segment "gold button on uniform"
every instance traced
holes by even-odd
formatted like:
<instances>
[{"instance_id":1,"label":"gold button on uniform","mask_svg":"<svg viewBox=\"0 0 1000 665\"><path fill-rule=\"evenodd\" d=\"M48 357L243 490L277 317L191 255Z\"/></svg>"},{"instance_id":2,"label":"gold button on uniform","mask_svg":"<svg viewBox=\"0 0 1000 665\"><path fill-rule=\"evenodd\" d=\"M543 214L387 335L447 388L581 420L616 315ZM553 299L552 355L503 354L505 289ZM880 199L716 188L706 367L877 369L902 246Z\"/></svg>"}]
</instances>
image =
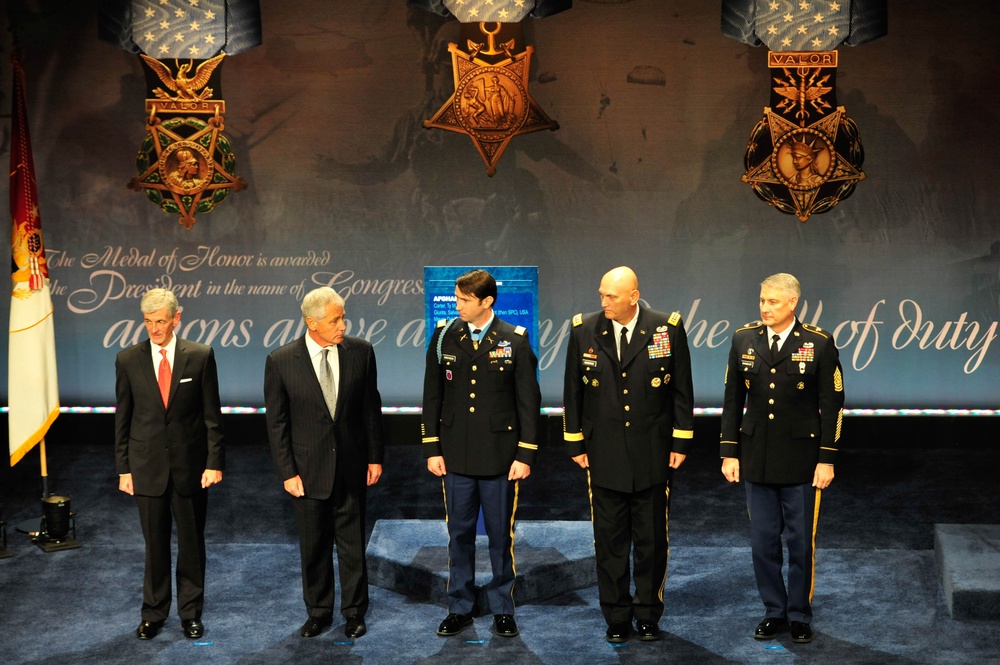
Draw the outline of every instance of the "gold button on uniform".
<instances>
[{"instance_id":1,"label":"gold button on uniform","mask_svg":"<svg viewBox=\"0 0 1000 665\"><path fill-rule=\"evenodd\" d=\"M772 420L774 419L774 414L772 413L771 412L768 416L769 419Z\"/></svg>"},{"instance_id":2,"label":"gold button on uniform","mask_svg":"<svg viewBox=\"0 0 1000 665\"><path fill-rule=\"evenodd\" d=\"M473 370L471 371L477 371L477 365L473 365L471 369Z\"/></svg>"},{"instance_id":3,"label":"gold button on uniform","mask_svg":"<svg viewBox=\"0 0 1000 665\"><path fill-rule=\"evenodd\" d=\"M472 405L469 409L470 413L475 412L475 407L473 406Z\"/></svg>"},{"instance_id":4,"label":"gold button on uniform","mask_svg":"<svg viewBox=\"0 0 1000 665\"><path fill-rule=\"evenodd\" d=\"M476 396L475 393L470 393L470 399L475 399Z\"/></svg>"},{"instance_id":5,"label":"gold button on uniform","mask_svg":"<svg viewBox=\"0 0 1000 665\"><path fill-rule=\"evenodd\" d=\"M771 383L769 387L772 389L776 388L775 387L775 384L773 383Z\"/></svg>"},{"instance_id":6,"label":"gold button on uniform","mask_svg":"<svg viewBox=\"0 0 1000 665\"><path fill-rule=\"evenodd\" d=\"M630 411L630 407L629 405L625 405L624 410L626 411Z\"/></svg>"},{"instance_id":7,"label":"gold button on uniform","mask_svg":"<svg viewBox=\"0 0 1000 665\"><path fill-rule=\"evenodd\" d=\"M774 399L769 399L769 404L774 404Z\"/></svg>"},{"instance_id":8,"label":"gold button on uniform","mask_svg":"<svg viewBox=\"0 0 1000 665\"><path fill-rule=\"evenodd\" d=\"M771 368L770 373L772 374L776 374L776 370L775 368Z\"/></svg>"},{"instance_id":9,"label":"gold button on uniform","mask_svg":"<svg viewBox=\"0 0 1000 665\"><path fill-rule=\"evenodd\" d=\"M622 393L626 395L629 394L629 390L628 389L624 389Z\"/></svg>"}]
</instances>

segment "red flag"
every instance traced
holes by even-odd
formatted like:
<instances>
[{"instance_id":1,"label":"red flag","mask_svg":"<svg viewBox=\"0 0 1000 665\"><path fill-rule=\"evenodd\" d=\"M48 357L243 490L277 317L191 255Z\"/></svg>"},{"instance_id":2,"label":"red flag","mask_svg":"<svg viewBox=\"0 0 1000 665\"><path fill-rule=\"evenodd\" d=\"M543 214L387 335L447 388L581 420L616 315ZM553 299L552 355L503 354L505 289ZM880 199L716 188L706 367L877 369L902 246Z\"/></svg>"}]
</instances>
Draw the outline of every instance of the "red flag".
<instances>
[{"instance_id":1,"label":"red flag","mask_svg":"<svg viewBox=\"0 0 1000 665\"><path fill-rule=\"evenodd\" d=\"M16 47L11 55L13 78L12 133L10 170L10 206L12 221L11 243L12 261L12 297L10 315L8 388L10 465L14 465L42 439L59 413L59 406L52 305L44 245L41 233L37 191L26 111L24 74Z\"/></svg>"}]
</instances>

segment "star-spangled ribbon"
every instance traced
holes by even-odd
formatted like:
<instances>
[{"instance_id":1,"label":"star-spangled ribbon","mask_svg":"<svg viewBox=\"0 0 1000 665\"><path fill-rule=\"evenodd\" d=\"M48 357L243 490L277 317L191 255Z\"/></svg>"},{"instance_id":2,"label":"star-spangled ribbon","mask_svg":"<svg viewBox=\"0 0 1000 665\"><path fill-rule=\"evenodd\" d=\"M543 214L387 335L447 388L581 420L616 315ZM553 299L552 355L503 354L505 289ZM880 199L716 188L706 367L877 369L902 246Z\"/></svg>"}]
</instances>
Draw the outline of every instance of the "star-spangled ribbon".
<instances>
[{"instance_id":1,"label":"star-spangled ribbon","mask_svg":"<svg viewBox=\"0 0 1000 665\"><path fill-rule=\"evenodd\" d=\"M142 52L157 59L207 59L223 51L228 55L234 55L263 43L259 0L103 0L99 11L98 34L101 40L134 53Z\"/></svg>"},{"instance_id":2,"label":"star-spangled ribbon","mask_svg":"<svg viewBox=\"0 0 1000 665\"><path fill-rule=\"evenodd\" d=\"M140 46L145 53L157 59L176 58L206 59L218 53L225 42L225 8L223 0L132 0L133 13L132 34L133 41Z\"/></svg>"},{"instance_id":3,"label":"star-spangled ribbon","mask_svg":"<svg viewBox=\"0 0 1000 665\"><path fill-rule=\"evenodd\" d=\"M723 0L722 19L722 33L752 46L766 45L773 52L804 51L830 51L842 44L853 46L887 35L887 0Z\"/></svg>"}]
</instances>

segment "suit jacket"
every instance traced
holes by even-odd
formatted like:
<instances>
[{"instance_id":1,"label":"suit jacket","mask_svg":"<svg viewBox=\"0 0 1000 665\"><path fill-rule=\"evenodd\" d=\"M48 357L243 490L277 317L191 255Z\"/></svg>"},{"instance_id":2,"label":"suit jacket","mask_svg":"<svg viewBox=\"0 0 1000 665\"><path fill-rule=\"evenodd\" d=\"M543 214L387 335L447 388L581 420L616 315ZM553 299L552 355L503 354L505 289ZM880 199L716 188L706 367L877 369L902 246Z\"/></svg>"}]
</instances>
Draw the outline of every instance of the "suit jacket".
<instances>
[{"instance_id":1,"label":"suit jacket","mask_svg":"<svg viewBox=\"0 0 1000 665\"><path fill-rule=\"evenodd\" d=\"M830 334L817 327L796 321L777 358L772 360L764 324L758 320L734 332L726 373L720 456L741 458L740 473L742 479L757 483L794 484L811 483L817 463L834 463L840 440L844 399L843 380L838 351Z\"/></svg>"},{"instance_id":2,"label":"suit jacket","mask_svg":"<svg viewBox=\"0 0 1000 665\"><path fill-rule=\"evenodd\" d=\"M366 485L367 465L383 463L384 449L380 394L377 387L377 366L372 344L360 338L347 336L339 346L339 384L337 388L336 422L331 416L303 336L268 354L265 365L264 388L267 427L272 455L282 481L300 475L306 496L316 499L326 499L331 496L338 465L343 479L350 483L353 491L363 490Z\"/></svg>"},{"instance_id":3,"label":"suit jacket","mask_svg":"<svg viewBox=\"0 0 1000 665\"><path fill-rule=\"evenodd\" d=\"M149 496L163 495L171 478L178 494L188 496L201 489L201 477L205 469L224 470L225 454L216 362L211 347L177 337L168 405L164 407L158 386L149 339L120 352L116 355L116 395L115 440L116 469L119 474L131 473L135 494Z\"/></svg>"},{"instance_id":4,"label":"suit jacket","mask_svg":"<svg viewBox=\"0 0 1000 665\"><path fill-rule=\"evenodd\" d=\"M537 378L537 360L522 326L515 327L495 317L476 351L468 332L468 325L457 318L441 339L446 321L441 321L432 336L426 359L423 396L422 446L425 457L444 455L447 471L466 475L483 476L506 475L515 460L531 465L534 461L538 446L541 396ZM438 362L437 349L440 339L442 360Z\"/></svg>"},{"instance_id":5,"label":"suit jacket","mask_svg":"<svg viewBox=\"0 0 1000 665\"><path fill-rule=\"evenodd\" d=\"M574 316L567 352L564 382L564 437L567 450L572 457L587 453L589 461L591 482L598 486L622 492L641 491L670 479L669 459L671 451L687 455L693 435L693 386L690 359L685 330L679 313L667 314L640 307L637 323L623 359L619 360L612 322L601 312Z\"/></svg>"}]
</instances>

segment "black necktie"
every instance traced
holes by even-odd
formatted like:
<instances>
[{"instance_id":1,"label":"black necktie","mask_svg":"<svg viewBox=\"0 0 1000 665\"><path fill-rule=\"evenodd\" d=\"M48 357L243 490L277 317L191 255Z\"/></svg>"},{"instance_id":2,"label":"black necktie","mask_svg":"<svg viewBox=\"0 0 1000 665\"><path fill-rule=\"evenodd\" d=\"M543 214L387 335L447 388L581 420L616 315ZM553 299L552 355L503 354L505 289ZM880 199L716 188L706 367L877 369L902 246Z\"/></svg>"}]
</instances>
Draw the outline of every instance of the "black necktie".
<instances>
[{"instance_id":1,"label":"black necktie","mask_svg":"<svg viewBox=\"0 0 1000 665\"><path fill-rule=\"evenodd\" d=\"M772 334L772 342L770 348L772 362L775 361L779 352L778 342L780 338L780 334Z\"/></svg>"},{"instance_id":2,"label":"black necktie","mask_svg":"<svg viewBox=\"0 0 1000 665\"><path fill-rule=\"evenodd\" d=\"M623 359L628 344L627 337L628 330L626 327L622 327L620 336L619 353L619 360Z\"/></svg>"}]
</instances>

